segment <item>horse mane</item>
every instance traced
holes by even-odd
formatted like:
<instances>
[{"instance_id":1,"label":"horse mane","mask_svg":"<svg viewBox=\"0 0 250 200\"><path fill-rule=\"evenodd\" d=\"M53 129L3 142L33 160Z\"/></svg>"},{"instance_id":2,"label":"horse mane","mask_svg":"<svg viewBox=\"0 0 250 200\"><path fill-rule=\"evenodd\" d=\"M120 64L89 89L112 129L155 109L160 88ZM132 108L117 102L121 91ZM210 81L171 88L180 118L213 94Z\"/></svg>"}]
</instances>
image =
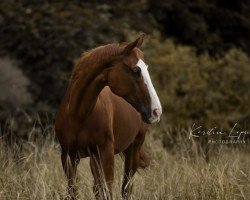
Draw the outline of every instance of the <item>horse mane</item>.
<instances>
[{"instance_id":1,"label":"horse mane","mask_svg":"<svg viewBox=\"0 0 250 200\"><path fill-rule=\"evenodd\" d=\"M81 55L82 58L90 56L95 59L96 62L100 61L100 59L104 59L102 58L109 56L117 55L121 53L121 47L124 47L126 43L117 43L113 44L110 44L99 46L93 49L85 51ZM123 51L123 48L122 49Z\"/></svg>"},{"instance_id":2,"label":"horse mane","mask_svg":"<svg viewBox=\"0 0 250 200\"><path fill-rule=\"evenodd\" d=\"M80 57L77 61L74 67L72 72L71 81L76 81L79 77L80 74L83 69L88 67L90 68L95 66L106 61L113 57L118 56L121 54L124 49L126 43L117 43L115 44L110 44L99 46L93 49L83 52Z\"/></svg>"},{"instance_id":3,"label":"horse mane","mask_svg":"<svg viewBox=\"0 0 250 200\"><path fill-rule=\"evenodd\" d=\"M121 55L124 49L125 45L125 43L119 43L117 44L111 44L100 46L94 49L84 52L78 60L75 65L73 69L68 90L68 97L69 99L68 110L72 104L73 109L72 107L73 112L75 112L81 101L88 87L96 77L107 65L112 59L116 58Z\"/></svg>"}]
</instances>

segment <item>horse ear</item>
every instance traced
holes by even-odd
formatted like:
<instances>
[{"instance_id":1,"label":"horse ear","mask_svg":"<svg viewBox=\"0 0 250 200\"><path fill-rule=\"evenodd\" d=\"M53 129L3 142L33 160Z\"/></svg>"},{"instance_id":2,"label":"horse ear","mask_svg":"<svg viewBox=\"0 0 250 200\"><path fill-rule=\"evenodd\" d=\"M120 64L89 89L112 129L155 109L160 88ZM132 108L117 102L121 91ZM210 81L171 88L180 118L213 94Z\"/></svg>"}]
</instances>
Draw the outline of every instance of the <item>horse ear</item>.
<instances>
[{"instance_id":1,"label":"horse ear","mask_svg":"<svg viewBox=\"0 0 250 200\"><path fill-rule=\"evenodd\" d=\"M137 38L138 41L136 47L139 48L140 48L143 42L143 40L145 36L144 32L143 35L142 33L138 39Z\"/></svg>"},{"instance_id":2,"label":"horse ear","mask_svg":"<svg viewBox=\"0 0 250 200\"><path fill-rule=\"evenodd\" d=\"M143 37L144 39L145 34L141 34L139 38L138 38L133 42L130 43L125 47L124 52L126 54L130 53L135 47L140 48L143 42Z\"/></svg>"}]
</instances>

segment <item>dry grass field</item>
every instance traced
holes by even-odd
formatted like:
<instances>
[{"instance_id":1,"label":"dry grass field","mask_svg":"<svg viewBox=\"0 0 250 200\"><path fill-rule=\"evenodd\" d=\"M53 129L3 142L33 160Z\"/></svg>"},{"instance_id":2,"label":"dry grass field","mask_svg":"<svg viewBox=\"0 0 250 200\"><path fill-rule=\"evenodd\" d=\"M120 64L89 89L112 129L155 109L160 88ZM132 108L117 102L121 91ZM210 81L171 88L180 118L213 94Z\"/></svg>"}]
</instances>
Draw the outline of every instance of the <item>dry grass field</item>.
<instances>
[{"instance_id":1,"label":"dry grass field","mask_svg":"<svg viewBox=\"0 0 250 200\"><path fill-rule=\"evenodd\" d=\"M207 200L226 199L250 199L250 164L249 151L244 150L237 148L230 148L222 145L218 152L211 155L211 164L207 164L201 157L195 156L187 156L186 152L190 150L186 142L188 138L182 138L183 144L180 142L174 153L167 152L160 141L156 136L156 132L153 130L148 134L145 147L149 153L152 159L151 167L146 170L140 170L133 179L134 186L132 199L148 200L159 199L187 199L194 200L202 199ZM66 195L66 180L64 176L60 161L60 149L58 143L54 140L53 132L44 139L40 139L37 143L32 140L23 143L23 152L20 156L15 156L19 148L16 144L11 150L4 147L3 139L0 140L0 200L6 200L25 199L36 200L63 199ZM79 199L94 199L92 192L92 185L93 179L90 171L88 159L82 159L78 169L78 181ZM120 194L120 189L122 180L123 164L121 157L117 155L116 160L114 191L114 199L121 199Z\"/></svg>"}]
</instances>

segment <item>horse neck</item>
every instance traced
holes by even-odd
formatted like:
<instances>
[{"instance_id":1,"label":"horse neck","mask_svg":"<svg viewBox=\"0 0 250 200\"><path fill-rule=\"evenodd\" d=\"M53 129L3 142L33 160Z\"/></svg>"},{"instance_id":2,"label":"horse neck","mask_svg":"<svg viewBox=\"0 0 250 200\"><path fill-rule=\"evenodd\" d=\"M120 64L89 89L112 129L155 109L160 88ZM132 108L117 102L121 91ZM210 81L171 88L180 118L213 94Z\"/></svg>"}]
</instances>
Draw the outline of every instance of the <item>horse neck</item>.
<instances>
[{"instance_id":1,"label":"horse neck","mask_svg":"<svg viewBox=\"0 0 250 200\"><path fill-rule=\"evenodd\" d=\"M107 70L106 70L111 62L115 59L116 55L109 54L105 54L102 58L97 61L90 56L79 61L75 67L72 75L71 82L69 98L68 103L68 110L72 117L80 119L88 115L93 109L97 101L98 96L106 84Z\"/></svg>"},{"instance_id":2,"label":"horse neck","mask_svg":"<svg viewBox=\"0 0 250 200\"><path fill-rule=\"evenodd\" d=\"M85 92L81 96L77 112L78 112L78 116L81 118L87 116L93 110L95 106L99 95L102 90L106 84L106 75L102 73L96 76L96 77L87 88Z\"/></svg>"}]
</instances>

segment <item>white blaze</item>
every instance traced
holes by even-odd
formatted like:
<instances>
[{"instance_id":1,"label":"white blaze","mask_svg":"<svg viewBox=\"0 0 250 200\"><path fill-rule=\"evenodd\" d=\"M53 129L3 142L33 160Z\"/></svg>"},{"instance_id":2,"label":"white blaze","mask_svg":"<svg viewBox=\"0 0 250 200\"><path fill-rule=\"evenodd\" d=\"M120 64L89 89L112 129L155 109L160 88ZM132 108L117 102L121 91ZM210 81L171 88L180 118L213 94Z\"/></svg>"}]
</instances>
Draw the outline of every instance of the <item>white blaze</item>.
<instances>
[{"instance_id":1,"label":"white blaze","mask_svg":"<svg viewBox=\"0 0 250 200\"><path fill-rule=\"evenodd\" d=\"M149 73L147 69L148 67L144 62L143 60L139 59L138 63L136 64L139 68L140 67L142 75L144 82L146 85L148 89L151 100L151 111L153 112L156 108L156 112L157 116L156 116L151 113L151 118L149 119L151 123L158 122L160 121L160 117L162 113L162 109L161 104L156 92L152 83L151 80Z\"/></svg>"}]
</instances>

